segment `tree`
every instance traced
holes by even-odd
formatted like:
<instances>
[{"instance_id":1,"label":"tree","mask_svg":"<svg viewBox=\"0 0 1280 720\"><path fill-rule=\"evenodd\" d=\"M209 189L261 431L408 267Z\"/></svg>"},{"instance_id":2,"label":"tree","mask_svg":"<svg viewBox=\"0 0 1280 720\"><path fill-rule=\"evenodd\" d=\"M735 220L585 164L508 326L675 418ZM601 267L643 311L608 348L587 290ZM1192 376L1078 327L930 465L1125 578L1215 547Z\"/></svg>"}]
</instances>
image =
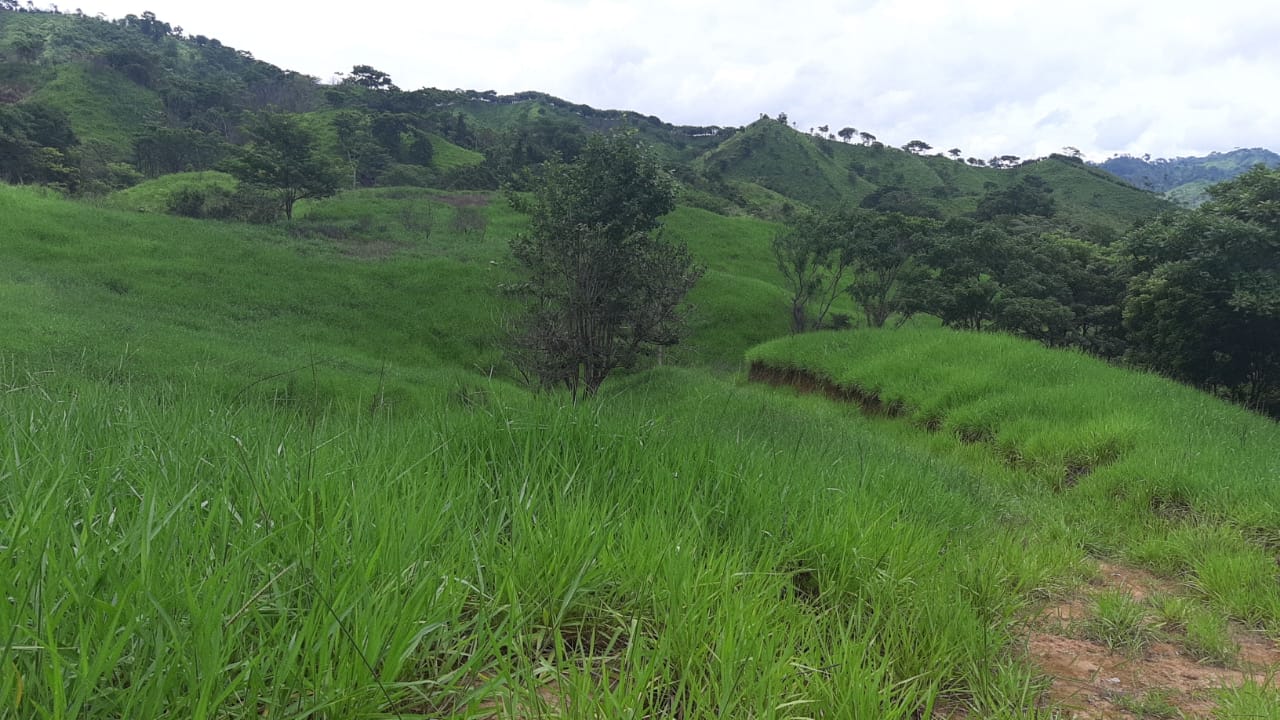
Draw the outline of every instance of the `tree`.
<instances>
[{"instance_id":1,"label":"tree","mask_svg":"<svg viewBox=\"0 0 1280 720\"><path fill-rule=\"evenodd\" d=\"M990 220L1001 215L1029 215L1045 217L1051 217L1056 212L1056 203L1053 197L1053 188L1039 176L1028 175L1023 177L1016 183L1006 188L991 189L979 202L973 216L981 220Z\"/></svg>"},{"instance_id":2,"label":"tree","mask_svg":"<svg viewBox=\"0 0 1280 720\"><path fill-rule=\"evenodd\" d=\"M857 131L852 127L844 127L836 134L845 142L849 142Z\"/></svg>"},{"instance_id":3,"label":"tree","mask_svg":"<svg viewBox=\"0 0 1280 720\"><path fill-rule=\"evenodd\" d=\"M382 90L395 91L399 89L393 84L390 75L367 65L355 65L345 81L373 90Z\"/></svg>"},{"instance_id":4,"label":"tree","mask_svg":"<svg viewBox=\"0 0 1280 720\"><path fill-rule=\"evenodd\" d=\"M851 243L854 227L847 216L807 213L796 218L788 229L776 235L771 244L771 249L778 267L791 294L791 329L794 334L820 328L834 300L844 289L843 279L854 261ZM811 319L810 307L817 304L816 316Z\"/></svg>"},{"instance_id":5,"label":"tree","mask_svg":"<svg viewBox=\"0 0 1280 720\"><path fill-rule=\"evenodd\" d=\"M952 148L946 152L955 160L959 160L962 154L962 150L959 148Z\"/></svg>"},{"instance_id":6,"label":"tree","mask_svg":"<svg viewBox=\"0 0 1280 720\"><path fill-rule=\"evenodd\" d=\"M252 142L227 163L227 169L248 189L272 196L290 220L296 202L302 199L327 197L335 193L340 182L340 175L330 162L318 153L316 139L294 116L282 113L265 113L258 116L248 129Z\"/></svg>"},{"instance_id":7,"label":"tree","mask_svg":"<svg viewBox=\"0 0 1280 720\"><path fill-rule=\"evenodd\" d=\"M925 219L911 217L898 213L872 213L861 219L853 250L855 274L848 290L853 301L862 307L868 327L882 328L890 316L898 314L903 322L910 317L916 304L914 299L924 275L919 258L930 243L930 237L936 230L936 223Z\"/></svg>"},{"instance_id":8,"label":"tree","mask_svg":"<svg viewBox=\"0 0 1280 720\"><path fill-rule=\"evenodd\" d=\"M375 138L372 132L372 122L367 114L354 110L341 110L334 115L332 122L336 134L337 146L350 168L352 186L372 186L378 177L391 163L392 159L389 153Z\"/></svg>"},{"instance_id":9,"label":"tree","mask_svg":"<svg viewBox=\"0 0 1280 720\"><path fill-rule=\"evenodd\" d=\"M1124 243L1134 275L1125 303L1124 320L1131 341L1129 359L1160 369L1186 381L1219 389L1247 405L1280 413L1280 272L1280 171L1257 167L1235 179L1209 188L1210 200L1192 212L1167 215L1134 231Z\"/></svg>"},{"instance_id":10,"label":"tree","mask_svg":"<svg viewBox=\"0 0 1280 720\"><path fill-rule=\"evenodd\" d=\"M651 155L638 145L634 134L592 135L572 164L548 161L528 203L516 201L531 213L530 229L512 240L512 252L528 279L513 289L526 301L526 311L514 326L513 360L521 371L544 386L564 385L577 397L580 390L593 396L613 369L632 367L642 355L678 343L683 325L682 302L703 272L683 245L666 242L659 235L661 217L674 209L674 182Z\"/></svg>"},{"instance_id":11,"label":"tree","mask_svg":"<svg viewBox=\"0 0 1280 720\"><path fill-rule=\"evenodd\" d=\"M933 148L932 146L921 140L912 140L904 145L902 149L913 154L922 154Z\"/></svg>"}]
</instances>

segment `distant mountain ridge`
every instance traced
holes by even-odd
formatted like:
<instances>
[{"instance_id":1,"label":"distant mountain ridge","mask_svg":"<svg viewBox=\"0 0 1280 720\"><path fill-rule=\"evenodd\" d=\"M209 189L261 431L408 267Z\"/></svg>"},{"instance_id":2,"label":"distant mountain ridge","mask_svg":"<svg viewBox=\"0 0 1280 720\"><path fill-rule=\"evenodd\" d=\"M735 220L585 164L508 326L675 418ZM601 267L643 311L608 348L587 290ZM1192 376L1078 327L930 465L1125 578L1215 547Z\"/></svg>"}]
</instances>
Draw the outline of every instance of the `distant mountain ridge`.
<instances>
[{"instance_id":1,"label":"distant mountain ridge","mask_svg":"<svg viewBox=\"0 0 1280 720\"><path fill-rule=\"evenodd\" d=\"M928 143L915 140L899 149L877 142L869 132L803 133L779 116L764 116L743 127L675 125L637 111L598 109L532 90L503 96L493 91L397 88L388 74L361 64L335 85L279 68L203 35L190 35L148 13L112 21L56 12L17 12L0 1L0 181L50 184L72 195L105 196L172 173L199 173L219 169L249 138L248 127L261 112L286 112L307 129L350 187L413 186L472 190L523 189L547 159L573 160L590 133L624 129L638 133L680 182L682 203L722 214L784 220L804 208L854 207L938 218L970 216L988 193L1006 190L1030 177L1053 192L1057 220L1081 236L1104 238L1169 208L1168 201L1070 155L1024 160L1005 155L990 162L960 159L958 150L930 155Z\"/></svg>"},{"instance_id":2,"label":"distant mountain ridge","mask_svg":"<svg viewBox=\"0 0 1280 720\"><path fill-rule=\"evenodd\" d=\"M1280 166L1280 155L1264 148L1248 148L1223 152L1213 152L1206 156L1150 159L1150 156L1139 157L1120 155L1094 165L1127 181L1136 187L1163 194L1169 199L1180 204L1195 207L1207 199L1206 189L1211 185L1231 179L1259 164L1274 168Z\"/></svg>"}]
</instances>

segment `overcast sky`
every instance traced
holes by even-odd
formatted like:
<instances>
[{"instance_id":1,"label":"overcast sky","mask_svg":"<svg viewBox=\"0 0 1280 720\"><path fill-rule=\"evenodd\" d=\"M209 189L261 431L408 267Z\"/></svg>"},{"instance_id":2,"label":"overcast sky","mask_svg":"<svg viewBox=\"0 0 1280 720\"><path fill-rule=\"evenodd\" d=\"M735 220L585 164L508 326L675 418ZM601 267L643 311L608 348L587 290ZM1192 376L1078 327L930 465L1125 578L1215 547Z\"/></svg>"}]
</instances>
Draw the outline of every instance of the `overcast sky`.
<instances>
[{"instance_id":1,"label":"overcast sky","mask_svg":"<svg viewBox=\"0 0 1280 720\"><path fill-rule=\"evenodd\" d=\"M678 124L737 126L784 111L799 128L853 126L895 146L919 138L942 150L958 146L968 157L1010 154L1031 158L1074 145L1096 162L1119 152L1169 157L1260 146L1280 151L1280 5L1274 0L948 0L929 2L855 0L809 3L774 0L527 0L309 3L262 0L85 0L78 7L114 18L148 9L191 34L211 36L273 64L327 80L358 63L387 71L401 88L439 87L499 91L538 90L594 107L636 110Z\"/></svg>"}]
</instances>

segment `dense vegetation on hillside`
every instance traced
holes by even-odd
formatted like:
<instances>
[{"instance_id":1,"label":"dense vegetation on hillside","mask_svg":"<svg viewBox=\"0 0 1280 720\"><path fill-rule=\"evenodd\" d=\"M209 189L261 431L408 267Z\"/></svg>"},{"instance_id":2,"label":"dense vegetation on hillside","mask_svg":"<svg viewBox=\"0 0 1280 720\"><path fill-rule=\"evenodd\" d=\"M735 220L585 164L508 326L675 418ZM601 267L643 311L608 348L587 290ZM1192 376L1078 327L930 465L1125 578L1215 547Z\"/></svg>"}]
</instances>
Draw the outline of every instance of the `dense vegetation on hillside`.
<instances>
[{"instance_id":1,"label":"dense vegetation on hillside","mask_svg":"<svg viewBox=\"0 0 1280 720\"><path fill-rule=\"evenodd\" d=\"M1159 158L1153 160L1148 155L1141 158L1126 155L1116 156L1097 165L1101 168L1138 187L1160 193L1179 204L1195 207L1209 199L1206 190L1209 186L1231 179L1260 164L1273 168L1280 167L1280 155L1263 148L1252 148L1213 153L1204 157L1180 157L1171 159Z\"/></svg>"}]
</instances>

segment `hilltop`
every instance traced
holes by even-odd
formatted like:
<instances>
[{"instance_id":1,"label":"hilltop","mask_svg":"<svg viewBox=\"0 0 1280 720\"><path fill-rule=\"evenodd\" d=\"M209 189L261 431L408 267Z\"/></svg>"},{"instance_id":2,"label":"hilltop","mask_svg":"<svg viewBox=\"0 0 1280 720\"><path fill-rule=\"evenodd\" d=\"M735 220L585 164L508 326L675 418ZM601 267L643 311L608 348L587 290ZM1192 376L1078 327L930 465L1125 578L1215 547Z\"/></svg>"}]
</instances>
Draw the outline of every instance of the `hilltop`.
<instances>
[{"instance_id":1,"label":"hilltop","mask_svg":"<svg viewBox=\"0 0 1280 720\"><path fill-rule=\"evenodd\" d=\"M1096 166L1123 179L1136 187L1156 192L1181 205L1195 207L1207 199L1206 187L1235 177L1259 164L1273 168L1280 167L1280 155L1264 148L1235 149L1229 152L1214 152L1202 157L1181 157L1169 159L1123 155L1111 158Z\"/></svg>"}]
</instances>

